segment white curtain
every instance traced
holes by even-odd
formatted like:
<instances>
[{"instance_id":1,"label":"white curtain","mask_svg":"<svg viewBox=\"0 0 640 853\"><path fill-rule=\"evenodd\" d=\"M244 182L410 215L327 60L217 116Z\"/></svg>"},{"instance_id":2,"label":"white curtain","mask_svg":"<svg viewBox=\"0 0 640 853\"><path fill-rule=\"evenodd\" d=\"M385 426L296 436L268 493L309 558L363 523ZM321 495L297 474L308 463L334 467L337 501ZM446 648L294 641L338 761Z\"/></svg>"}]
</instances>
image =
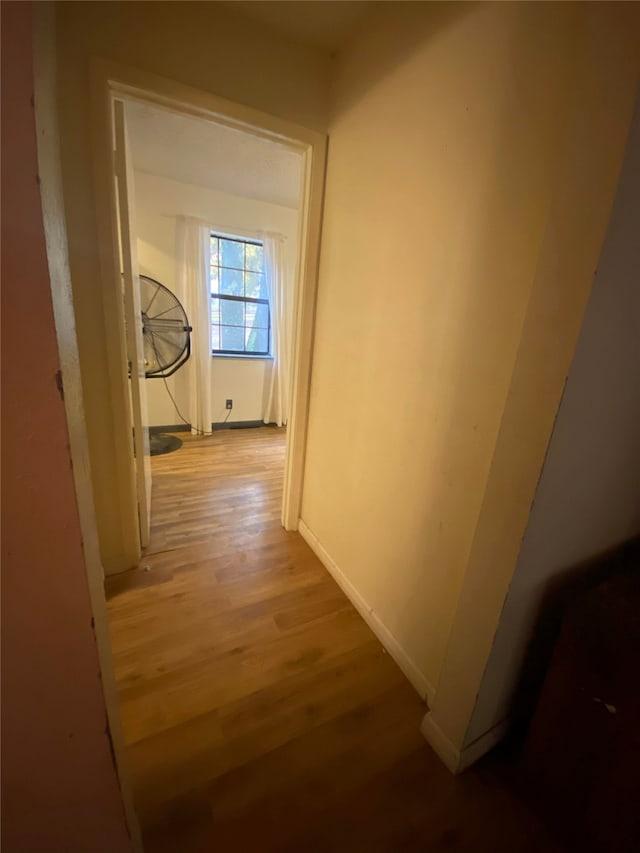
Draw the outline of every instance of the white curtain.
<instances>
[{"instance_id":1,"label":"white curtain","mask_svg":"<svg viewBox=\"0 0 640 853\"><path fill-rule=\"evenodd\" d=\"M212 429L211 380L211 318L209 267L210 241L210 230L206 224L196 219L179 216L177 220L177 256L176 283L179 296L182 300L192 329L191 338L191 356L185 367L189 404L188 413L192 434L211 434Z\"/></svg>"},{"instance_id":2,"label":"white curtain","mask_svg":"<svg viewBox=\"0 0 640 853\"><path fill-rule=\"evenodd\" d=\"M270 382L267 392L263 420L264 424L274 423L278 426L286 425L288 416L289 368L289 347L290 331L288 327L288 296L286 282L284 250L284 237L276 234L263 233L265 280L270 301L271 317L272 352L273 358Z\"/></svg>"}]
</instances>

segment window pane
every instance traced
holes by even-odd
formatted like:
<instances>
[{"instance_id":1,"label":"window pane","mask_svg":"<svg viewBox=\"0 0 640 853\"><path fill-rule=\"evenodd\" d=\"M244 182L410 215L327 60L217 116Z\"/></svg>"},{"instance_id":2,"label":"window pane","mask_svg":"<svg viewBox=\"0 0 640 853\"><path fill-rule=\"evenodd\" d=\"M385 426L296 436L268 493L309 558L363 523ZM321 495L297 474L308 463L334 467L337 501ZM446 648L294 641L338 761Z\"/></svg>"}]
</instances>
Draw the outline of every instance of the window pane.
<instances>
[{"instance_id":1,"label":"window pane","mask_svg":"<svg viewBox=\"0 0 640 853\"><path fill-rule=\"evenodd\" d=\"M243 300L268 299L264 271L264 252L262 244L248 243L241 238L233 239L216 235L211 237L210 273L211 299L211 338L213 350L243 353L243 352L266 353L269 346L269 305L263 303ZM229 299L223 297L239 297L239 299Z\"/></svg>"},{"instance_id":2,"label":"window pane","mask_svg":"<svg viewBox=\"0 0 640 853\"><path fill-rule=\"evenodd\" d=\"M234 270L222 269L221 272L220 293L230 295L243 296L243 273Z\"/></svg>"},{"instance_id":3,"label":"window pane","mask_svg":"<svg viewBox=\"0 0 640 853\"><path fill-rule=\"evenodd\" d=\"M255 329L247 330L247 344L246 346L247 352L266 353L268 346L268 333L266 329Z\"/></svg>"},{"instance_id":4,"label":"window pane","mask_svg":"<svg viewBox=\"0 0 640 853\"><path fill-rule=\"evenodd\" d=\"M269 314L268 305L259 302L256 306L255 319L252 325L262 329L267 329L269 326Z\"/></svg>"},{"instance_id":5,"label":"window pane","mask_svg":"<svg viewBox=\"0 0 640 853\"><path fill-rule=\"evenodd\" d=\"M240 269L244 269L244 242L233 241L220 238L221 256L221 262L222 266Z\"/></svg>"},{"instance_id":6,"label":"window pane","mask_svg":"<svg viewBox=\"0 0 640 853\"><path fill-rule=\"evenodd\" d=\"M235 327L221 326L221 332L222 350L227 350L243 352L244 350L244 327Z\"/></svg>"},{"instance_id":7,"label":"window pane","mask_svg":"<svg viewBox=\"0 0 640 853\"><path fill-rule=\"evenodd\" d=\"M262 272L263 268L263 249L262 245L256 245L247 243L246 246L246 269L255 271Z\"/></svg>"},{"instance_id":8,"label":"window pane","mask_svg":"<svg viewBox=\"0 0 640 853\"><path fill-rule=\"evenodd\" d=\"M239 326L244 326L244 303L230 300L221 300L221 321L224 325Z\"/></svg>"},{"instance_id":9,"label":"window pane","mask_svg":"<svg viewBox=\"0 0 640 853\"><path fill-rule=\"evenodd\" d=\"M263 275L258 273L251 273L247 272L245 275L245 295L249 298L266 298L266 290Z\"/></svg>"}]
</instances>

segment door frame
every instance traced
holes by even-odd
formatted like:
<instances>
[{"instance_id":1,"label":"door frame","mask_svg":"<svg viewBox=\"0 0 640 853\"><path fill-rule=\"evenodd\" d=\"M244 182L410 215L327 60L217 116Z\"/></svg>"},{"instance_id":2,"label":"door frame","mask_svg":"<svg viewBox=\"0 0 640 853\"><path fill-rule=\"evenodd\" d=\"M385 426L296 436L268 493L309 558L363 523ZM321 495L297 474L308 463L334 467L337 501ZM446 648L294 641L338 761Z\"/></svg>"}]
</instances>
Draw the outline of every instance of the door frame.
<instances>
[{"instance_id":1,"label":"door frame","mask_svg":"<svg viewBox=\"0 0 640 853\"><path fill-rule=\"evenodd\" d=\"M112 425L117 461L115 475L119 494L123 551L132 568L138 563L142 554L138 524L134 461L131 448L132 425L127 374L126 346L120 280L113 180L113 101L118 100L135 100L176 113L208 120L283 144L302 154L302 171L290 385L290 409L287 433L281 523L287 531L297 530L300 516L307 434L312 356L327 145L326 135L261 111L151 73L95 57L91 62L92 128L100 262L105 322L110 332L107 339L110 390L113 420Z\"/></svg>"},{"instance_id":2,"label":"door frame","mask_svg":"<svg viewBox=\"0 0 640 853\"><path fill-rule=\"evenodd\" d=\"M114 153L115 161L115 199L118 212L116 226L120 233L120 255L127 350L132 422L140 544L143 549L149 544L150 530L151 468L148 423L148 411L145 378L143 333L138 282L138 270L133 170L127 130L126 105L124 101L114 101L113 108L115 139Z\"/></svg>"}]
</instances>

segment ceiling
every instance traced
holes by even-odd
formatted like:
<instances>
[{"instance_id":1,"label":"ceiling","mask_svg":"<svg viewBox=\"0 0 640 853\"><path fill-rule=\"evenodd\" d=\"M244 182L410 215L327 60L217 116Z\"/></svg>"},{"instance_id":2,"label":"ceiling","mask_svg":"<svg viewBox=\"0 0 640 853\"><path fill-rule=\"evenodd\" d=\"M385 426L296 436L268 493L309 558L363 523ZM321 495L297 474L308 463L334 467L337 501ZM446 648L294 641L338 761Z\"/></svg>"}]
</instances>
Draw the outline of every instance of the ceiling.
<instances>
[{"instance_id":1,"label":"ceiling","mask_svg":"<svg viewBox=\"0 0 640 853\"><path fill-rule=\"evenodd\" d=\"M276 0L245 0L241 2L223 1L222 5L232 8L235 13L253 19L294 40L335 53L349 40L366 17L374 3L363 0L306 0L302 2L280 2Z\"/></svg>"},{"instance_id":2,"label":"ceiling","mask_svg":"<svg viewBox=\"0 0 640 853\"><path fill-rule=\"evenodd\" d=\"M127 118L134 170L235 195L294 208L299 205L301 155L280 144L201 119L181 115L138 102L127 102Z\"/></svg>"}]
</instances>

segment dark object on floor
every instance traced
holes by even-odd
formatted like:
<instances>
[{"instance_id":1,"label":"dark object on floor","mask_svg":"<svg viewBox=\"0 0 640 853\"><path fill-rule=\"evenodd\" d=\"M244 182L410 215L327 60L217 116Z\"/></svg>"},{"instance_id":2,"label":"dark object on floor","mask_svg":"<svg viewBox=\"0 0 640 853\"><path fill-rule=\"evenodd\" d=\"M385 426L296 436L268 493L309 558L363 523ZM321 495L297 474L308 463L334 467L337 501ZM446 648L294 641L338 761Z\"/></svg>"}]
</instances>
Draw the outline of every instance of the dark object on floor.
<instances>
[{"instance_id":1,"label":"dark object on floor","mask_svg":"<svg viewBox=\"0 0 640 853\"><path fill-rule=\"evenodd\" d=\"M640 849L640 818L638 811L640 736L640 687L637 674L640 657L640 558L634 548L609 579L577 597L567 610L562 629L544 685L524 752L524 780L532 799L570 849L593 853L634 853Z\"/></svg>"},{"instance_id":2,"label":"dark object on floor","mask_svg":"<svg viewBox=\"0 0 640 853\"><path fill-rule=\"evenodd\" d=\"M150 455L153 456L161 455L170 453L178 449L182 446L182 440L175 436L167 434L150 434Z\"/></svg>"}]
</instances>

